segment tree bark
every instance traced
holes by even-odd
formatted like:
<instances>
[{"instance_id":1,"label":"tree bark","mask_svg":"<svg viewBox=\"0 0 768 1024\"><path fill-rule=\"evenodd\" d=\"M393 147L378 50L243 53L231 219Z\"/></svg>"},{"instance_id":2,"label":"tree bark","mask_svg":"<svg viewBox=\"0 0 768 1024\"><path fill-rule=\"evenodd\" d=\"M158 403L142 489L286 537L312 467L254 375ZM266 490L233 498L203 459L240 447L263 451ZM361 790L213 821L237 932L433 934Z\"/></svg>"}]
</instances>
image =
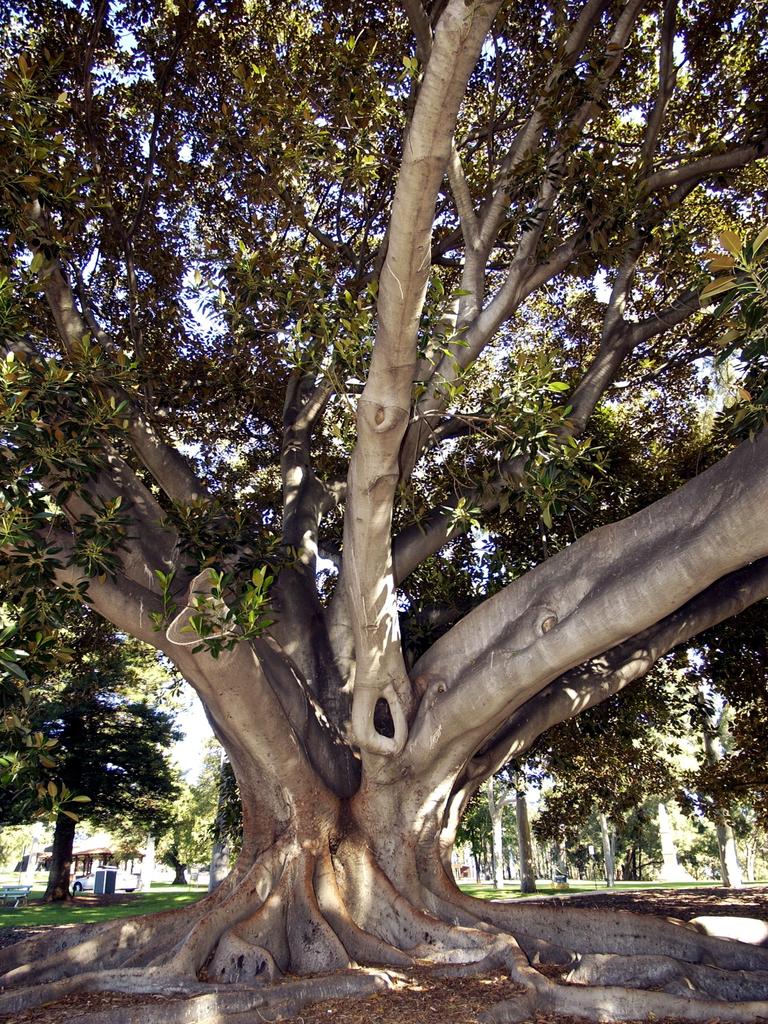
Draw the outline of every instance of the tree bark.
<instances>
[{"instance_id":1,"label":"tree bark","mask_svg":"<svg viewBox=\"0 0 768 1024\"><path fill-rule=\"evenodd\" d=\"M600 818L602 845L605 869L606 883L608 888L613 888L615 885L615 863L613 838L610 832L607 816L601 812Z\"/></svg>"},{"instance_id":2,"label":"tree bark","mask_svg":"<svg viewBox=\"0 0 768 1024\"><path fill-rule=\"evenodd\" d=\"M658 826L663 862L661 872L661 880L671 882L688 881L692 880L690 874L679 864L674 836L667 809L663 802L659 802L658 809Z\"/></svg>"},{"instance_id":3,"label":"tree bark","mask_svg":"<svg viewBox=\"0 0 768 1024\"><path fill-rule=\"evenodd\" d=\"M172 884L175 885L187 885L188 883L186 876L186 871L187 865L177 861L173 865L175 874Z\"/></svg>"},{"instance_id":4,"label":"tree bark","mask_svg":"<svg viewBox=\"0 0 768 1024\"><path fill-rule=\"evenodd\" d=\"M403 968L427 958L458 974L504 969L521 988L529 1016L539 1006L550 1012L574 1012L596 1021L605 1019L605 989L555 985L531 965L540 959L575 964L577 952L594 975L619 971L627 955L666 957L670 984L683 985L687 963L710 965L697 980L702 990L726 973L740 1002L729 1018L720 999L704 996L694 1005L701 1016L743 1021L754 1019L757 998L768 998L768 951L714 939L675 925L601 912L576 912L559 907L488 904L463 895L445 866L443 839L450 795L425 779L367 780L353 797L338 797L321 784L309 765L278 791L249 751L246 707L238 709L237 727L230 721L232 762L244 800L243 850L229 875L210 896L181 911L100 925L98 935L75 928L62 937L0 949L0 1013L83 990L108 986L119 991L175 992L191 999L215 986L219 1019L230 1024L231 997L266 1000L254 1005L279 1008L281 988L268 988L289 974L318 976L340 971L330 988L318 978L302 989L304 1001L357 991L344 972L358 964ZM634 992L631 985L655 984L657 962L617 991L614 999L625 998L634 1011L684 1017L691 1000L667 993ZM190 1024L210 1017L210 1004L198 1014L190 1002L183 1019ZM520 864L532 859L524 828ZM518 818L527 820L523 793L518 793ZM280 766L283 780L290 778L290 760ZM148 1016L149 1024L166 1024L167 1018Z\"/></svg>"},{"instance_id":5,"label":"tree bark","mask_svg":"<svg viewBox=\"0 0 768 1024\"><path fill-rule=\"evenodd\" d=\"M56 820L53 841L51 863L46 890L43 898L45 902L62 902L71 899L70 878L75 830L76 825L73 819L62 813L58 813Z\"/></svg>"},{"instance_id":6,"label":"tree bark","mask_svg":"<svg viewBox=\"0 0 768 1024\"><path fill-rule=\"evenodd\" d=\"M516 814L519 851L520 879L520 892L529 894L537 892L536 877L527 802L525 790L518 785L516 796Z\"/></svg>"},{"instance_id":7,"label":"tree bark","mask_svg":"<svg viewBox=\"0 0 768 1024\"><path fill-rule=\"evenodd\" d=\"M210 873L208 891L210 892L214 891L227 875L229 870L229 862L230 856L228 843L224 840L213 844L212 854L210 864Z\"/></svg>"},{"instance_id":8,"label":"tree bark","mask_svg":"<svg viewBox=\"0 0 768 1024\"><path fill-rule=\"evenodd\" d=\"M148 835L145 844L145 853L141 863L140 877L142 890L146 892L150 890L155 867L155 852L156 844L155 839L152 835Z\"/></svg>"},{"instance_id":9,"label":"tree bark","mask_svg":"<svg viewBox=\"0 0 768 1024\"><path fill-rule=\"evenodd\" d=\"M714 815L722 882L724 886L742 888L743 881L733 829L728 822L722 808L716 808ZM705 755L708 764L715 764L723 758L723 752L718 733L720 727L725 728L725 708L718 722L714 720L704 711L703 716L703 732ZM702 689L702 707L706 695Z\"/></svg>"},{"instance_id":10,"label":"tree bark","mask_svg":"<svg viewBox=\"0 0 768 1024\"><path fill-rule=\"evenodd\" d=\"M503 813L509 793L503 792L497 796L493 776L487 781L487 789L488 805L492 828L492 870L495 889L504 889L503 826Z\"/></svg>"},{"instance_id":11,"label":"tree bark","mask_svg":"<svg viewBox=\"0 0 768 1024\"><path fill-rule=\"evenodd\" d=\"M741 868L739 861L735 838L732 827L724 821L716 821L716 829L722 882L725 887L741 888L743 884Z\"/></svg>"}]
</instances>

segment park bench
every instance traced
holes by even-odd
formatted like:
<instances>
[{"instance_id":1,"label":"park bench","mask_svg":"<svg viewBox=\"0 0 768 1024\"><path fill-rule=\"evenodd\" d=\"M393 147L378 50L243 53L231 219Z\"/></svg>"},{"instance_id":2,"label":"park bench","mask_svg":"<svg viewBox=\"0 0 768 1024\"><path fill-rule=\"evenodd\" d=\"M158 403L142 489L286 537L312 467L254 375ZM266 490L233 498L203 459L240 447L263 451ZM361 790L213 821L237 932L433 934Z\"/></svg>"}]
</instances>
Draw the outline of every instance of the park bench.
<instances>
[{"instance_id":1,"label":"park bench","mask_svg":"<svg viewBox=\"0 0 768 1024\"><path fill-rule=\"evenodd\" d=\"M26 903L32 886L28 885L16 884L18 885L10 885L0 886L0 901L4 905L12 902L14 908L19 906L22 903Z\"/></svg>"}]
</instances>

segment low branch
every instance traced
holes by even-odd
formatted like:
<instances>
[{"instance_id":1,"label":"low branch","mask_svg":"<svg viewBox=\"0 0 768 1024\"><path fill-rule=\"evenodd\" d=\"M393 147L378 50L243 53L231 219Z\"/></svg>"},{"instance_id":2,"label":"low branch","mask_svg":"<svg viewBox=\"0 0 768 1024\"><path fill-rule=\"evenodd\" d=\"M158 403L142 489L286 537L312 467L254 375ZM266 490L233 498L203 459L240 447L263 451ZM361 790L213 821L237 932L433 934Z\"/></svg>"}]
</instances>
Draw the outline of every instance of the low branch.
<instances>
[{"instance_id":1,"label":"low branch","mask_svg":"<svg viewBox=\"0 0 768 1024\"><path fill-rule=\"evenodd\" d=\"M658 623L723 576L768 555L768 540L762 527L768 496L768 434L764 432L676 491L629 518L589 533L480 605L434 644L412 671L430 687L440 687L439 695L423 700L411 732L407 755L413 765L470 754L519 708L560 675Z\"/></svg>"},{"instance_id":2,"label":"low branch","mask_svg":"<svg viewBox=\"0 0 768 1024\"><path fill-rule=\"evenodd\" d=\"M141 640L171 656L173 649L162 632L156 629L151 617L153 613L163 614L162 599L149 588L127 578L115 579L103 576L97 579L89 576L74 561L74 549L72 537L60 529L46 531L45 537L46 543L55 545L64 555L56 558L67 562L54 573L57 584L77 587L85 583L87 587L85 592L88 603L104 618L113 624L116 628Z\"/></svg>"},{"instance_id":3,"label":"low branch","mask_svg":"<svg viewBox=\"0 0 768 1024\"><path fill-rule=\"evenodd\" d=\"M491 746L473 759L468 770L474 778L493 774L509 760L523 756L538 738L549 729L608 699L648 673L655 663L672 649L704 631L735 615L768 596L768 558L763 558L744 569L727 575L663 620L583 666L560 677L515 711Z\"/></svg>"}]
</instances>

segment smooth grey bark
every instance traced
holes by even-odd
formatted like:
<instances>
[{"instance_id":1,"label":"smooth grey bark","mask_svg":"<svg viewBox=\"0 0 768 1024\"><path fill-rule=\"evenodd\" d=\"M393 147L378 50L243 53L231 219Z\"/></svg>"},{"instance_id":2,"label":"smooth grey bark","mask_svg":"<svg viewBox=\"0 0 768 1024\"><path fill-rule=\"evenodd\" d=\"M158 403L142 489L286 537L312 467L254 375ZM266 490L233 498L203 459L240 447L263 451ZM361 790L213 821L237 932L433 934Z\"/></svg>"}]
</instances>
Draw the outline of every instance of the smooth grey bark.
<instances>
[{"instance_id":1,"label":"smooth grey bark","mask_svg":"<svg viewBox=\"0 0 768 1024\"><path fill-rule=\"evenodd\" d=\"M213 844L212 854L210 864L210 873L208 891L213 892L228 874L230 865L230 855L229 846L226 841L221 841Z\"/></svg>"},{"instance_id":2,"label":"smooth grey bark","mask_svg":"<svg viewBox=\"0 0 768 1024\"><path fill-rule=\"evenodd\" d=\"M519 853L520 877L520 888L522 893L533 893L537 892L536 881L536 875L526 793L524 788L518 782L515 805Z\"/></svg>"},{"instance_id":3,"label":"smooth grey bark","mask_svg":"<svg viewBox=\"0 0 768 1024\"><path fill-rule=\"evenodd\" d=\"M492 870L495 889L503 889L504 885L503 827L503 814L505 806L512 799L513 793L512 787L507 787L497 792L494 779L490 777L487 783L487 795L489 812L492 828Z\"/></svg>"},{"instance_id":4,"label":"smooth grey bark","mask_svg":"<svg viewBox=\"0 0 768 1024\"><path fill-rule=\"evenodd\" d=\"M658 807L658 827L663 861L661 871L661 877L663 881L675 882L692 880L690 874L679 864L674 834L665 802L660 801Z\"/></svg>"},{"instance_id":5,"label":"smooth grey bark","mask_svg":"<svg viewBox=\"0 0 768 1024\"><path fill-rule=\"evenodd\" d=\"M741 888L743 884L742 870L739 861L734 832L722 810L718 809L715 813L714 818L718 847L722 884L729 887ZM724 707L718 720L703 712L703 736L705 756L708 764L715 764L723 759L723 750L719 734L721 729L726 728L725 713ZM705 695L702 689L702 705Z\"/></svg>"},{"instance_id":6,"label":"smooth grey bark","mask_svg":"<svg viewBox=\"0 0 768 1024\"><path fill-rule=\"evenodd\" d=\"M601 836L607 888L611 888L615 886L615 869L614 838L611 833L607 817L602 811L600 815Z\"/></svg>"}]
</instances>

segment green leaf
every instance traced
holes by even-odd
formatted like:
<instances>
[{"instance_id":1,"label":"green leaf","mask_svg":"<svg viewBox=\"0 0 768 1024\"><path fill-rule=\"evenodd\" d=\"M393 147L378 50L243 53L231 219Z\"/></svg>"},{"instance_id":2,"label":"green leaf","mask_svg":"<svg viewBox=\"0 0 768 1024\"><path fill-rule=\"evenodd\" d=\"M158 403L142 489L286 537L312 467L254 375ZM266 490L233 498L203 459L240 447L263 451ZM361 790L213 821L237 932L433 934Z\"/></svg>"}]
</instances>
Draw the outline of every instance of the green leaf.
<instances>
[{"instance_id":1,"label":"green leaf","mask_svg":"<svg viewBox=\"0 0 768 1024\"><path fill-rule=\"evenodd\" d=\"M737 234L730 230L725 230L718 235L720 242L724 248L734 256L738 256L741 252L742 246L741 240Z\"/></svg>"},{"instance_id":2,"label":"green leaf","mask_svg":"<svg viewBox=\"0 0 768 1024\"><path fill-rule=\"evenodd\" d=\"M3 658L2 664L5 669L18 678L25 682L29 682L29 677L17 663L12 661L5 661Z\"/></svg>"},{"instance_id":3,"label":"green leaf","mask_svg":"<svg viewBox=\"0 0 768 1024\"><path fill-rule=\"evenodd\" d=\"M758 252L768 239L768 225L766 225L757 236L752 243L753 255L757 255Z\"/></svg>"},{"instance_id":4,"label":"green leaf","mask_svg":"<svg viewBox=\"0 0 768 1024\"><path fill-rule=\"evenodd\" d=\"M727 277L725 278L718 278L711 282L703 288L700 294L701 299L709 298L722 293L732 290L737 283L735 277Z\"/></svg>"}]
</instances>

